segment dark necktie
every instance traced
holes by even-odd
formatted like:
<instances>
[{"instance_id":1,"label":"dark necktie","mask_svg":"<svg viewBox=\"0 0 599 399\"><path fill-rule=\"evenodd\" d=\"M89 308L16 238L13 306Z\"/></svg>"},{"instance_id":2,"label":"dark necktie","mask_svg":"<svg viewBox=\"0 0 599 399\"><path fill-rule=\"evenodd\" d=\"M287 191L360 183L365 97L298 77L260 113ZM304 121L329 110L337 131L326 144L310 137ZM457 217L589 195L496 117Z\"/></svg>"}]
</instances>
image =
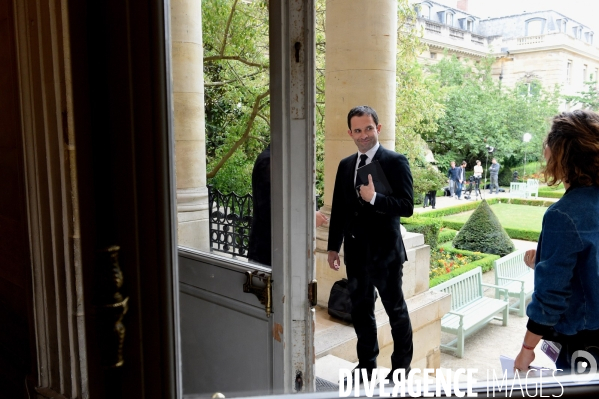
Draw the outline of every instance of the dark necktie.
<instances>
[{"instance_id":1,"label":"dark necktie","mask_svg":"<svg viewBox=\"0 0 599 399\"><path fill-rule=\"evenodd\" d=\"M368 157L366 154L361 154L360 157L360 161L358 165L358 169L364 166ZM356 187L361 185L364 184L364 183L358 174L356 176Z\"/></svg>"}]
</instances>

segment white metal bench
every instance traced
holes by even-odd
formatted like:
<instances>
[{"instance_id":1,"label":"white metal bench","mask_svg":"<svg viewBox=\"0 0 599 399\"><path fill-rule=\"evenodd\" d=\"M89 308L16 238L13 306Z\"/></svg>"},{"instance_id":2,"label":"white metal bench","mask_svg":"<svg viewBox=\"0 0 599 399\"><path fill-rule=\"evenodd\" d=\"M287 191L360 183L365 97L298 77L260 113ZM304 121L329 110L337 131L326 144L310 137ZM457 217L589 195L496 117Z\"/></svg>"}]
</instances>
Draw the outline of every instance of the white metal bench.
<instances>
[{"instance_id":1,"label":"white metal bench","mask_svg":"<svg viewBox=\"0 0 599 399\"><path fill-rule=\"evenodd\" d=\"M532 196L534 195L537 199L538 197L539 180L535 179L528 179L526 183L526 196L527 198Z\"/></svg>"},{"instance_id":2,"label":"white metal bench","mask_svg":"<svg viewBox=\"0 0 599 399\"><path fill-rule=\"evenodd\" d=\"M443 283L431 288L431 290L446 292L451 294L451 310L441 320L441 331L456 335L456 338L447 344L441 344L441 349L453 353L458 357L462 358L464 354L464 342L465 338L487 324L493 319L502 320L502 325L506 326L508 322L509 305L507 291L500 286L482 283L482 269L478 267L472 270ZM504 292L504 300L483 296L483 286L488 286ZM503 313L501 318L496 316L499 311Z\"/></svg>"},{"instance_id":3,"label":"white metal bench","mask_svg":"<svg viewBox=\"0 0 599 399\"><path fill-rule=\"evenodd\" d=\"M524 258L525 250L518 250L499 259L494 262L495 278L495 284L507 289L509 297L517 298L518 302L514 305L510 306L510 310L518 313L520 317L525 316L526 304L527 299L531 297L534 290L534 271L524 263ZM497 291L496 298L499 298L501 292Z\"/></svg>"},{"instance_id":4,"label":"white metal bench","mask_svg":"<svg viewBox=\"0 0 599 399\"><path fill-rule=\"evenodd\" d=\"M539 180L535 179L528 179L526 183L514 182L510 182L510 198L519 197L524 198L528 198L533 196L538 198L538 194Z\"/></svg>"}]
</instances>

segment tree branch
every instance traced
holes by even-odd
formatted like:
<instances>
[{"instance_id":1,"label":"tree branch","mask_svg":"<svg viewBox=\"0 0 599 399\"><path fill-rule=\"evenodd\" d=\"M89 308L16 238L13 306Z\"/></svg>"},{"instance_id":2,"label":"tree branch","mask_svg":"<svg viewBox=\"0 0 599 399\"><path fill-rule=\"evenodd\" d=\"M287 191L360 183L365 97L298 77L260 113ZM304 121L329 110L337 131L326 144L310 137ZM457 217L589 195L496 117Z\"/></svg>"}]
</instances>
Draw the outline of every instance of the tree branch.
<instances>
[{"instance_id":1,"label":"tree branch","mask_svg":"<svg viewBox=\"0 0 599 399\"><path fill-rule=\"evenodd\" d=\"M225 49L227 43L227 39L229 32L233 16L234 15L237 3L238 0L235 0L232 6L231 11L226 24L223 41L219 54L223 57Z\"/></svg>"},{"instance_id":2,"label":"tree branch","mask_svg":"<svg viewBox=\"0 0 599 399\"><path fill-rule=\"evenodd\" d=\"M257 116L264 120L270 128L270 120L265 116L261 113L260 112Z\"/></svg>"},{"instance_id":3,"label":"tree branch","mask_svg":"<svg viewBox=\"0 0 599 399\"><path fill-rule=\"evenodd\" d=\"M261 108L260 103L263 99L269 95L270 90L267 91L257 96L254 103L252 112L249 118L244 132L241 137L237 140L229 150L220 160L216 166L207 174L207 178L213 178L227 161L242 144L248 139L253 123Z\"/></svg>"},{"instance_id":4,"label":"tree branch","mask_svg":"<svg viewBox=\"0 0 599 399\"><path fill-rule=\"evenodd\" d=\"M237 56L230 56L219 55L215 56L205 57L204 59L205 63L207 61L229 60L235 60L243 63L247 65L261 68L268 69L269 67L268 65L256 63L247 60L241 57Z\"/></svg>"},{"instance_id":5,"label":"tree branch","mask_svg":"<svg viewBox=\"0 0 599 399\"><path fill-rule=\"evenodd\" d=\"M263 143L264 144L270 144L267 141L259 137L250 135L249 137L248 135L248 138L254 139Z\"/></svg>"},{"instance_id":6,"label":"tree branch","mask_svg":"<svg viewBox=\"0 0 599 399\"><path fill-rule=\"evenodd\" d=\"M227 81L219 82L205 82L204 85L206 87L217 86L221 86L232 83L238 81L238 79L232 79ZM264 71L259 71L254 73L242 76L240 79L246 78L254 76L263 72Z\"/></svg>"}]
</instances>

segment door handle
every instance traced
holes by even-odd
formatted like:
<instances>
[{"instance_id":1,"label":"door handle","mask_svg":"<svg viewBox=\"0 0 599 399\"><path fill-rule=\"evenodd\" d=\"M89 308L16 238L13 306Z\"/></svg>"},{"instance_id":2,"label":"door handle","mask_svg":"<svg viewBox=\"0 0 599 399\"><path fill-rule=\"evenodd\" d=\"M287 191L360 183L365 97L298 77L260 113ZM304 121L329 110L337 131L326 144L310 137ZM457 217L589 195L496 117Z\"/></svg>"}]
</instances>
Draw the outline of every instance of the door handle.
<instances>
[{"instance_id":1,"label":"door handle","mask_svg":"<svg viewBox=\"0 0 599 399\"><path fill-rule=\"evenodd\" d=\"M265 306L265 309L267 317L270 317L271 312L272 300L272 281L270 275L260 274L256 271L246 271L246 281L243 286L243 292L248 293L252 293L257 297L261 304ZM253 278L256 278L264 283L264 286L257 286L253 284Z\"/></svg>"}]
</instances>

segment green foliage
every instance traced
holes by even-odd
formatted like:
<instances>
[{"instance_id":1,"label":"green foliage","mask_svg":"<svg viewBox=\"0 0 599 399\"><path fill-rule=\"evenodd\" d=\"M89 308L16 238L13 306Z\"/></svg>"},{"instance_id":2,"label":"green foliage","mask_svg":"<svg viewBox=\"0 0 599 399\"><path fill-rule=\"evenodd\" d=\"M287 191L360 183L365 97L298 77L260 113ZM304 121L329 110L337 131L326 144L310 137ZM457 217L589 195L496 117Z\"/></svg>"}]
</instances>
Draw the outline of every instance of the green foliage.
<instances>
[{"instance_id":1,"label":"green foliage","mask_svg":"<svg viewBox=\"0 0 599 399\"><path fill-rule=\"evenodd\" d=\"M509 187L511 182L512 182L513 176L513 171L510 167L505 167L502 165L499 172L498 177L498 182L500 186L505 187ZM490 180L487 181L490 182Z\"/></svg>"},{"instance_id":2,"label":"green foliage","mask_svg":"<svg viewBox=\"0 0 599 399\"><path fill-rule=\"evenodd\" d=\"M444 243L452 241L454 239L458 232L459 231L447 228L442 228L439 233L438 239L438 243Z\"/></svg>"},{"instance_id":3,"label":"green foliage","mask_svg":"<svg viewBox=\"0 0 599 399\"><path fill-rule=\"evenodd\" d=\"M442 170L448 170L450 161L466 160L472 166L476 159L485 160L487 154L485 144L496 148L494 155L503 166L520 164L526 151L528 159L536 159L541 156L542 141L549 126L550 118L558 112L559 95L556 89L549 91L541 87L538 82L525 82L526 90L521 86L511 89L502 88L499 83L492 79L491 66L494 60L490 58L484 59L476 63L458 60L455 56L446 56L436 64L428 67L440 90L436 91L439 101L445 108L444 116L437 121L438 129L434 132L424 132L422 136L430 147ZM526 145L522 145L522 137L525 131L532 134L532 140ZM532 84L533 90L528 91L528 84Z\"/></svg>"},{"instance_id":4,"label":"green foliage","mask_svg":"<svg viewBox=\"0 0 599 399\"><path fill-rule=\"evenodd\" d=\"M234 191L243 194L251 191L251 172L255 159L270 142L269 109L268 9L265 0L246 2L236 0L216 0L202 3L202 20L204 55L206 142L207 176L210 184L224 192Z\"/></svg>"},{"instance_id":5,"label":"green foliage","mask_svg":"<svg viewBox=\"0 0 599 399\"><path fill-rule=\"evenodd\" d=\"M454 248L499 255L504 256L514 251L514 246L510 238L489 206L487 202L483 200L462 228L453 241Z\"/></svg>"},{"instance_id":6,"label":"green foliage","mask_svg":"<svg viewBox=\"0 0 599 399\"><path fill-rule=\"evenodd\" d=\"M411 224L403 224L407 231L417 233L423 234L425 243L430 246L432 250L436 249L438 241L439 232L442 224L441 220L437 219L422 218L417 220L417 223Z\"/></svg>"},{"instance_id":7,"label":"green foliage","mask_svg":"<svg viewBox=\"0 0 599 399\"><path fill-rule=\"evenodd\" d=\"M416 197L420 197L423 194L430 191L436 191L444 186L446 183L447 178L431 165L427 163L425 166L413 166L411 169L413 180L413 189Z\"/></svg>"},{"instance_id":8,"label":"green foliage","mask_svg":"<svg viewBox=\"0 0 599 399\"><path fill-rule=\"evenodd\" d=\"M411 165L423 158L428 147L421 137L424 134L432 134L438 129L437 120L443 116L443 105L437 100L439 88L430 76L425 73L417 58L426 48L421 39L421 33L413 22L417 15L413 6L406 0L399 0L398 8L398 47L396 64L397 68L396 115L395 122L396 151L406 155Z\"/></svg>"},{"instance_id":9,"label":"green foliage","mask_svg":"<svg viewBox=\"0 0 599 399\"><path fill-rule=\"evenodd\" d=\"M599 91L597 88L597 76L593 77L591 74L591 80L583 83L586 87L585 90L580 91L574 95L570 95L564 96L565 101L571 106L575 106L580 105L584 109L595 111L599 111Z\"/></svg>"}]
</instances>

